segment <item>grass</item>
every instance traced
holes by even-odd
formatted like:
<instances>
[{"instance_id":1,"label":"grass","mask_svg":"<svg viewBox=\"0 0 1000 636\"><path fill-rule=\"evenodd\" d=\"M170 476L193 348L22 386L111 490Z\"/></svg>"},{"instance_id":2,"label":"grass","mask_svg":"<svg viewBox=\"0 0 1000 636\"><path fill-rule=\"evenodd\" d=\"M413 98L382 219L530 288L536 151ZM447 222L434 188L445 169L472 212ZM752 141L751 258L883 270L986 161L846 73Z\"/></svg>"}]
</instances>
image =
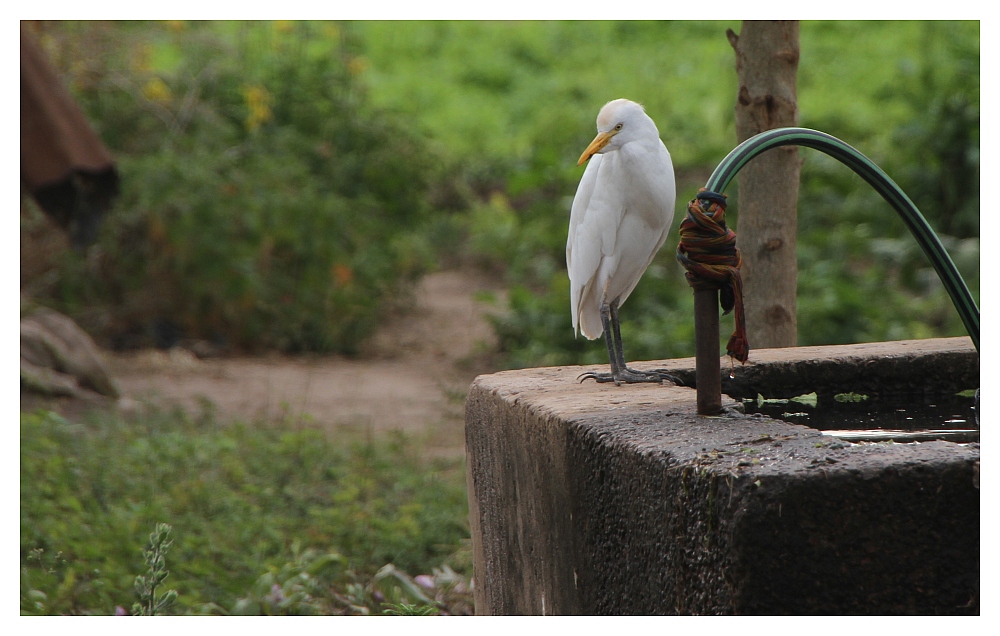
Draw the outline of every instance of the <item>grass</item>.
<instances>
[{"instance_id":1,"label":"grass","mask_svg":"<svg viewBox=\"0 0 1000 636\"><path fill-rule=\"evenodd\" d=\"M157 522L172 525L168 586L178 592L175 613L381 613L384 603L416 603L446 609L456 587L467 595L469 574L467 509L463 459L423 459L418 441L398 434L375 438L349 429L330 434L312 427L217 421L210 412L192 418L181 412L155 412L132 419L111 415L92 415L76 423L46 411L21 414L21 612L31 614L110 614L135 602L134 581L146 569L142 549ZM409 574L425 576L419 586Z\"/></svg>"}]
</instances>

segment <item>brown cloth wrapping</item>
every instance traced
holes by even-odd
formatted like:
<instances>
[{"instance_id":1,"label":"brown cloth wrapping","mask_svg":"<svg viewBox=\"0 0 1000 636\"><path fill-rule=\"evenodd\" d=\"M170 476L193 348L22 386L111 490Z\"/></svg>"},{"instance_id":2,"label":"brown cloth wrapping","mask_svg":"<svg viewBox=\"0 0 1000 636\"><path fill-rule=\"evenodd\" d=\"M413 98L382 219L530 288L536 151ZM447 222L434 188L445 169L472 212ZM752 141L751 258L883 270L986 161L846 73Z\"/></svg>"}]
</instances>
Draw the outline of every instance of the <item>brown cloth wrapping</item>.
<instances>
[{"instance_id":1,"label":"brown cloth wrapping","mask_svg":"<svg viewBox=\"0 0 1000 636\"><path fill-rule=\"evenodd\" d=\"M113 158L89 124L83 112L67 90L39 47L22 26L21 31L21 177L25 186L41 207L69 232L75 246L82 247L94 240L101 216L110 208L119 190L119 179Z\"/></svg>"}]
</instances>

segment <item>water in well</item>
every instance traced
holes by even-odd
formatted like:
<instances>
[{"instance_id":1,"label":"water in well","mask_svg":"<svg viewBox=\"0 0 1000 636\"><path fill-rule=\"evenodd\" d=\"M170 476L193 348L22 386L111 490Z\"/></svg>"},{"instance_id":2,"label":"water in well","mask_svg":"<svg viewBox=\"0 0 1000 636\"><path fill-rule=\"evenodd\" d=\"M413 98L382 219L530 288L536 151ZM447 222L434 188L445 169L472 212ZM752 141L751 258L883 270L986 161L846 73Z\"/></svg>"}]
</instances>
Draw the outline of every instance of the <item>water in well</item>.
<instances>
[{"instance_id":1,"label":"water in well","mask_svg":"<svg viewBox=\"0 0 1000 636\"><path fill-rule=\"evenodd\" d=\"M832 397L819 397L813 393L786 400L767 399L761 396L743 401L746 413L761 413L767 416L818 429L826 435L853 442L874 441L916 442L920 441L943 440L964 443L980 441L974 390L952 395L869 395L853 393L838 394Z\"/></svg>"}]
</instances>

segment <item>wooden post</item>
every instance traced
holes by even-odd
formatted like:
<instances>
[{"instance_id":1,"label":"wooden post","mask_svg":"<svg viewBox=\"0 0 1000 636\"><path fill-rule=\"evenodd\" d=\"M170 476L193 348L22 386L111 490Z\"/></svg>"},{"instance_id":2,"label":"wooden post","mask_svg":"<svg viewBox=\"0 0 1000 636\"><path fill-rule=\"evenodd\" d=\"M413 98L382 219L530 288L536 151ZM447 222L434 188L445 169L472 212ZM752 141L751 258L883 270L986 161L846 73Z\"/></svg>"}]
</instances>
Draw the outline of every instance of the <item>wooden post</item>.
<instances>
[{"instance_id":1,"label":"wooden post","mask_svg":"<svg viewBox=\"0 0 1000 636\"><path fill-rule=\"evenodd\" d=\"M768 151L747 164L739 173L739 230L746 317L747 336L755 348L791 347L797 344L796 300L797 286L797 258L796 253L797 207L801 162L797 146L786 146ZM736 66L739 85L735 108L736 140L740 143L761 132L771 129L798 125L796 78L799 56L799 21L744 21L739 36L729 30L727 34L736 54Z\"/></svg>"},{"instance_id":2,"label":"wooden post","mask_svg":"<svg viewBox=\"0 0 1000 636\"><path fill-rule=\"evenodd\" d=\"M722 411L721 402L720 337L719 318L719 291L715 289L704 289L694 288L694 307L696 354L696 371L695 376L697 396L697 414L702 415L715 415Z\"/></svg>"}]
</instances>

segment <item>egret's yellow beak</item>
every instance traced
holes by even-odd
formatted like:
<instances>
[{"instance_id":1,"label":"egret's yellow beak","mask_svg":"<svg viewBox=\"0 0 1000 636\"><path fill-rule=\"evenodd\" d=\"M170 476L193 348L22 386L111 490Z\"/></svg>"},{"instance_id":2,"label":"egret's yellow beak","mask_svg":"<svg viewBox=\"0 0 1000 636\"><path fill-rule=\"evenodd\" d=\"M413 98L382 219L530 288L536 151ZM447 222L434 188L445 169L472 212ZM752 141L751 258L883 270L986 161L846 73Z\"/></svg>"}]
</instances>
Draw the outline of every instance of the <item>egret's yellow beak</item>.
<instances>
[{"instance_id":1,"label":"egret's yellow beak","mask_svg":"<svg viewBox=\"0 0 1000 636\"><path fill-rule=\"evenodd\" d=\"M593 155L598 152L608 144L611 139L618 132L615 130L599 133L582 154L578 162L578 166L584 163Z\"/></svg>"}]
</instances>

